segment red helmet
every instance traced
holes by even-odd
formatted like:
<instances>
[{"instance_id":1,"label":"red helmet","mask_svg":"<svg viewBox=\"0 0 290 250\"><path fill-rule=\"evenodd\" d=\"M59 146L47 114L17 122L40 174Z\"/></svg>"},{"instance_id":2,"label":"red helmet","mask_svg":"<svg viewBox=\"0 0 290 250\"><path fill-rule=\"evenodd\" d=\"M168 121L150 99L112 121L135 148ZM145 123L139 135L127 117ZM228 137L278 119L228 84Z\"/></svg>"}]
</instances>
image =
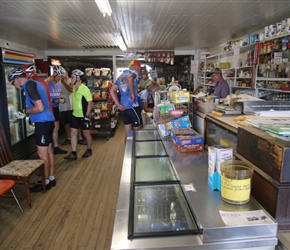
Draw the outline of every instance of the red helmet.
<instances>
[{"instance_id":1,"label":"red helmet","mask_svg":"<svg viewBox=\"0 0 290 250\"><path fill-rule=\"evenodd\" d=\"M36 68L35 64L27 64L23 66L22 69L24 71L27 73L32 72L36 72Z\"/></svg>"}]
</instances>

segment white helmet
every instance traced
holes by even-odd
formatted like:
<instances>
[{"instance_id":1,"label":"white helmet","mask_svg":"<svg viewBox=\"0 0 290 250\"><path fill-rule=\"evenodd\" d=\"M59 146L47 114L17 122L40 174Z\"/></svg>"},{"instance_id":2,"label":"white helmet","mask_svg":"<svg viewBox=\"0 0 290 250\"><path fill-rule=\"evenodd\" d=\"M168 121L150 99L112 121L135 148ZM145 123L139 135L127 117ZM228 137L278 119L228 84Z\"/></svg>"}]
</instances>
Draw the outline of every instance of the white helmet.
<instances>
[{"instance_id":1,"label":"white helmet","mask_svg":"<svg viewBox=\"0 0 290 250\"><path fill-rule=\"evenodd\" d=\"M21 68L17 68L13 69L13 70L9 72L8 77L8 81L13 81L16 76L20 76L25 75L25 71Z\"/></svg>"},{"instance_id":2,"label":"white helmet","mask_svg":"<svg viewBox=\"0 0 290 250\"><path fill-rule=\"evenodd\" d=\"M76 69L72 71L71 74L73 75L80 76L84 75L84 72L80 71L82 70Z\"/></svg>"},{"instance_id":3,"label":"white helmet","mask_svg":"<svg viewBox=\"0 0 290 250\"><path fill-rule=\"evenodd\" d=\"M27 72L25 73L36 72L36 68L35 64L27 64L22 67L23 71Z\"/></svg>"},{"instance_id":4,"label":"white helmet","mask_svg":"<svg viewBox=\"0 0 290 250\"><path fill-rule=\"evenodd\" d=\"M59 76L64 77L66 73L65 69L61 66L57 65L53 67L53 72L56 72Z\"/></svg>"}]
</instances>

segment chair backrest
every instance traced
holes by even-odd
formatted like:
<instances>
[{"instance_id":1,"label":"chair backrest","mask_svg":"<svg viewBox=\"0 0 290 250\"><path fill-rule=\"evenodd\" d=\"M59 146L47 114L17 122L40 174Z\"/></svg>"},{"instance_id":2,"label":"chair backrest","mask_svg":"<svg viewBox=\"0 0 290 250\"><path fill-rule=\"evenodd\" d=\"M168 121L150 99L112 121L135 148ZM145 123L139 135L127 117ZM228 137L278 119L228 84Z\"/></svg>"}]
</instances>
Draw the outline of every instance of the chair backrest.
<instances>
[{"instance_id":1,"label":"chair backrest","mask_svg":"<svg viewBox=\"0 0 290 250\"><path fill-rule=\"evenodd\" d=\"M13 160L11 152L6 138L2 124L0 122L0 167L2 167L4 166Z\"/></svg>"}]
</instances>

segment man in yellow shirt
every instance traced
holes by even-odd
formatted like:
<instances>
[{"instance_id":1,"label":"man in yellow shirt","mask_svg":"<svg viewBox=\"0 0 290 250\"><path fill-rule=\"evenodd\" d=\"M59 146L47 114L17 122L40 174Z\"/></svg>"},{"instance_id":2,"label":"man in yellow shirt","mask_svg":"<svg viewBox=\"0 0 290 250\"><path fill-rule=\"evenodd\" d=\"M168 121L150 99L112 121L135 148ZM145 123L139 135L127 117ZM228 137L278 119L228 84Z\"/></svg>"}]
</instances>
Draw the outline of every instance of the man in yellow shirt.
<instances>
[{"instance_id":1,"label":"man in yellow shirt","mask_svg":"<svg viewBox=\"0 0 290 250\"><path fill-rule=\"evenodd\" d=\"M70 125L71 131L71 138L72 152L63 158L69 160L77 160L77 155L76 151L78 130L80 127L86 139L87 143L87 149L82 156L84 158L92 155L91 145L92 147L92 137L90 133L90 115L92 108L93 103L92 102L92 95L88 87L84 85L81 81L81 76L85 74L79 69L74 69L71 74L71 82L74 86L73 87L72 99L73 97L73 110L72 117Z\"/></svg>"}]
</instances>

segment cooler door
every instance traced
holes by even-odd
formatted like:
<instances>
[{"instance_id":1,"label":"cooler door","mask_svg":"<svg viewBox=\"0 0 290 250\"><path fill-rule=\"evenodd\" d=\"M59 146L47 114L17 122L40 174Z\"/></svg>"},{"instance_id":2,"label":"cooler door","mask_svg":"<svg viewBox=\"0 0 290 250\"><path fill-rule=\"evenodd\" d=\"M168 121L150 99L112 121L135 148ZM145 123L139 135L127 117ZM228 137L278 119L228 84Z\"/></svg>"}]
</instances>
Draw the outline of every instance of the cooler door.
<instances>
[{"instance_id":1,"label":"cooler door","mask_svg":"<svg viewBox=\"0 0 290 250\"><path fill-rule=\"evenodd\" d=\"M179 184L162 184L146 185L144 186L135 184L133 188L134 189L133 206L134 206L132 217L131 223L129 227L129 238L144 237L169 236L177 235L194 234L200 233L199 229L196 223L193 215L186 200L182 190Z\"/></svg>"},{"instance_id":2,"label":"cooler door","mask_svg":"<svg viewBox=\"0 0 290 250\"><path fill-rule=\"evenodd\" d=\"M25 138L25 134L24 119L26 119L22 117L18 117L17 112L22 109L21 96L22 95L21 90L16 89L8 80L7 76L10 71L16 67L12 66L6 66L4 67L5 71L5 77L7 96L8 116L9 122L11 145L13 145L18 142Z\"/></svg>"},{"instance_id":3,"label":"cooler door","mask_svg":"<svg viewBox=\"0 0 290 250\"><path fill-rule=\"evenodd\" d=\"M152 140L156 141L157 140L161 140L161 139L157 131L158 130L138 130L140 131L135 131L135 140L138 141L148 141Z\"/></svg>"},{"instance_id":4,"label":"cooler door","mask_svg":"<svg viewBox=\"0 0 290 250\"><path fill-rule=\"evenodd\" d=\"M161 157L157 158L152 157L148 158L137 158L135 162L135 182L148 182L167 181L171 181L178 180L178 177L177 177L174 169L171 164L170 159L167 157Z\"/></svg>"}]
</instances>

